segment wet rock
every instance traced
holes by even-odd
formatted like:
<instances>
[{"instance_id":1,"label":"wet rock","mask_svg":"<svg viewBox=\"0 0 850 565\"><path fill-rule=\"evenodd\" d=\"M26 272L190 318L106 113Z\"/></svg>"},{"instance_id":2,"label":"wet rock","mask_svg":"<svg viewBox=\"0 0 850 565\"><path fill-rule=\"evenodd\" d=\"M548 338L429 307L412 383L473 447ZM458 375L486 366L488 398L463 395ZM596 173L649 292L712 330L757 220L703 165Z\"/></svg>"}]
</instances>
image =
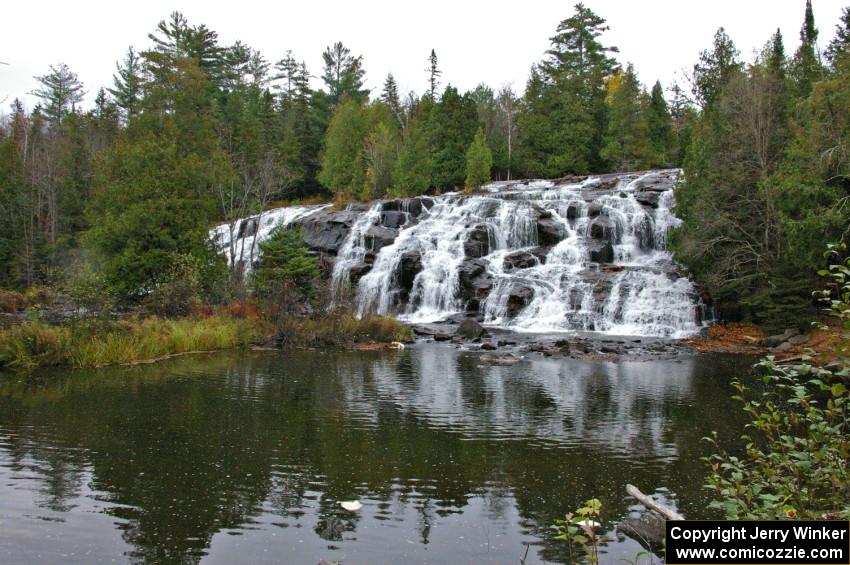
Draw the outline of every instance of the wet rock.
<instances>
[{"instance_id":1,"label":"wet rock","mask_svg":"<svg viewBox=\"0 0 850 565\"><path fill-rule=\"evenodd\" d=\"M504 340L500 340L496 343L499 347L503 347L517 345L517 341Z\"/></svg>"},{"instance_id":2,"label":"wet rock","mask_svg":"<svg viewBox=\"0 0 850 565\"><path fill-rule=\"evenodd\" d=\"M467 258L480 258L490 253L490 246L489 227L483 224L478 224L473 229L468 232L467 237L464 243L464 253Z\"/></svg>"},{"instance_id":3,"label":"wet rock","mask_svg":"<svg viewBox=\"0 0 850 565\"><path fill-rule=\"evenodd\" d=\"M380 222L382 226L392 229L396 229L406 224L408 219L406 213L401 211L381 211L381 218Z\"/></svg>"},{"instance_id":4,"label":"wet rock","mask_svg":"<svg viewBox=\"0 0 850 565\"><path fill-rule=\"evenodd\" d=\"M433 334L432 335L434 340L439 342L448 341L452 339L452 336L448 334L444 333L435 333Z\"/></svg>"},{"instance_id":5,"label":"wet rock","mask_svg":"<svg viewBox=\"0 0 850 565\"><path fill-rule=\"evenodd\" d=\"M538 240L541 245L555 245L561 241L564 237L564 232L563 227L559 221L554 218L550 215L549 217L540 217L537 221L537 230Z\"/></svg>"},{"instance_id":6,"label":"wet rock","mask_svg":"<svg viewBox=\"0 0 850 565\"><path fill-rule=\"evenodd\" d=\"M635 181L633 186L637 192L665 192L673 188L673 178L666 173L660 172L649 174Z\"/></svg>"},{"instance_id":7,"label":"wet rock","mask_svg":"<svg viewBox=\"0 0 850 565\"><path fill-rule=\"evenodd\" d=\"M546 264L547 257L552 248L551 246L541 246L543 247L538 247L531 250L530 253L535 256L540 264Z\"/></svg>"},{"instance_id":8,"label":"wet rock","mask_svg":"<svg viewBox=\"0 0 850 565\"><path fill-rule=\"evenodd\" d=\"M660 197L660 192L638 192L635 194L635 198L640 204L654 208L658 208L658 205Z\"/></svg>"},{"instance_id":9,"label":"wet rock","mask_svg":"<svg viewBox=\"0 0 850 565\"><path fill-rule=\"evenodd\" d=\"M588 230L588 234L591 238L598 239L605 239L612 243L617 243L619 240L620 231L616 221L607 216L599 216L590 223Z\"/></svg>"},{"instance_id":10,"label":"wet rock","mask_svg":"<svg viewBox=\"0 0 850 565\"><path fill-rule=\"evenodd\" d=\"M390 245L394 242L398 231L381 226L373 226L368 229L364 235L364 241L367 248L371 251L376 253L382 248Z\"/></svg>"},{"instance_id":11,"label":"wet rock","mask_svg":"<svg viewBox=\"0 0 850 565\"><path fill-rule=\"evenodd\" d=\"M459 281L461 288L462 295L466 300L479 299L483 299L488 296L493 286L493 280L491 275L486 272L484 260L472 260L462 263L459 269Z\"/></svg>"},{"instance_id":12,"label":"wet rock","mask_svg":"<svg viewBox=\"0 0 850 565\"><path fill-rule=\"evenodd\" d=\"M503 264L503 269L507 272L512 272L521 269L525 269L536 266L539 262L537 257L533 253L526 251L518 251L505 256Z\"/></svg>"},{"instance_id":13,"label":"wet rock","mask_svg":"<svg viewBox=\"0 0 850 565\"><path fill-rule=\"evenodd\" d=\"M482 350L491 351L496 350L497 346L489 342L484 342L486 343L482 343L481 348Z\"/></svg>"},{"instance_id":14,"label":"wet rock","mask_svg":"<svg viewBox=\"0 0 850 565\"><path fill-rule=\"evenodd\" d=\"M486 331L475 319L467 318L461 322L456 330L455 335L468 339L476 339L486 334Z\"/></svg>"},{"instance_id":15,"label":"wet rock","mask_svg":"<svg viewBox=\"0 0 850 565\"><path fill-rule=\"evenodd\" d=\"M323 211L309 216L300 222L305 243L309 248L328 253L336 254L347 237L351 227L359 215L357 211L345 210L347 211L327 212Z\"/></svg>"},{"instance_id":16,"label":"wet rock","mask_svg":"<svg viewBox=\"0 0 850 565\"><path fill-rule=\"evenodd\" d=\"M614 250L610 241L592 241L588 243L589 256L590 261L598 263L609 263L613 261L615 256Z\"/></svg>"},{"instance_id":17,"label":"wet rock","mask_svg":"<svg viewBox=\"0 0 850 565\"><path fill-rule=\"evenodd\" d=\"M413 285L415 278L423 267L421 259L421 254L417 251L408 251L403 254L398 264L397 278L399 285L405 292L409 292Z\"/></svg>"},{"instance_id":18,"label":"wet rock","mask_svg":"<svg viewBox=\"0 0 850 565\"><path fill-rule=\"evenodd\" d=\"M597 202L593 202L588 206L588 210L587 214L589 218L594 218L600 215L603 209L603 205Z\"/></svg>"},{"instance_id":19,"label":"wet rock","mask_svg":"<svg viewBox=\"0 0 850 565\"><path fill-rule=\"evenodd\" d=\"M534 289L519 282L514 282L508 291L507 310L508 317L513 318L533 300L534 294Z\"/></svg>"},{"instance_id":20,"label":"wet rock","mask_svg":"<svg viewBox=\"0 0 850 565\"><path fill-rule=\"evenodd\" d=\"M569 220L574 220L581 216L581 206L577 203L572 203L567 207L566 214L566 218Z\"/></svg>"}]
</instances>

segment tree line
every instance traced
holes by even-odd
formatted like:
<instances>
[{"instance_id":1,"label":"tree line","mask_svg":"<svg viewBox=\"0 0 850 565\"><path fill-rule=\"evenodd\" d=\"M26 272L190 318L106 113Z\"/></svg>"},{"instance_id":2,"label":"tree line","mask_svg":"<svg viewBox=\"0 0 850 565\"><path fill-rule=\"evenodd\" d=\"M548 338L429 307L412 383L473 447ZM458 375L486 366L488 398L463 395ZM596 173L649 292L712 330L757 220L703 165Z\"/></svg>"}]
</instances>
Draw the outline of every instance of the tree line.
<instances>
[{"instance_id":1,"label":"tree line","mask_svg":"<svg viewBox=\"0 0 850 565\"><path fill-rule=\"evenodd\" d=\"M543 58L532 65L524 93L482 85L463 93L443 80L436 50L429 52L426 93L401 93L391 73L378 94L366 88L364 59L339 42L324 50L320 89L311 86L311 71L289 50L276 62L242 42L222 46L214 30L190 23L178 11L157 25L145 50L130 48L116 67L113 86L98 90L92 109L83 110L84 88L73 71L60 62L38 79L38 105L29 112L18 99L0 126L0 261L7 266L0 275L0 286L18 287L67 281L82 272L128 304L190 271L209 295L220 293L227 273L208 242L207 231L215 221L233 221L281 201L315 199L360 200L477 188L492 179L543 177L686 166L678 210L684 222L675 239L675 251L718 300L742 301L755 313L777 303L772 287L804 286L799 271L826 238L841 239L837 226L845 219L847 100L845 53L850 26L847 10L827 54L819 54L810 3L799 49L787 58L778 32L757 62L745 64L722 29L695 66L688 85L643 87L633 66L616 61L617 48L605 43L606 20L579 3L572 15L559 23Z\"/></svg>"}]
</instances>

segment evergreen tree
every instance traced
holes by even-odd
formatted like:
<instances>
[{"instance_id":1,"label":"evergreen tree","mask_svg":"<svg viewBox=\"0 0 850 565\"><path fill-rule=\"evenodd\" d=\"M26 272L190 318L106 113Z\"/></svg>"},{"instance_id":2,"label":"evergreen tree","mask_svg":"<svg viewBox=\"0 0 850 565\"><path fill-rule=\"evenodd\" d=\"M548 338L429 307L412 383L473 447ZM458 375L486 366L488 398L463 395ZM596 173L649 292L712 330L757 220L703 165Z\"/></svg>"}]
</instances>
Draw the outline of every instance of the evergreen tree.
<instances>
[{"instance_id":1,"label":"evergreen tree","mask_svg":"<svg viewBox=\"0 0 850 565\"><path fill-rule=\"evenodd\" d=\"M604 146L601 153L602 157L608 161L613 169L619 171L646 169L651 161L649 155L650 151L647 141L647 123L645 118L642 97L642 89L631 63L624 72L620 71L609 83L608 110L609 119Z\"/></svg>"},{"instance_id":2,"label":"evergreen tree","mask_svg":"<svg viewBox=\"0 0 850 565\"><path fill-rule=\"evenodd\" d=\"M671 165L673 156L673 145L672 118L662 90L661 83L657 81L652 89L647 110L647 136L651 154L648 164L651 167L662 167Z\"/></svg>"},{"instance_id":3,"label":"evergreen tree","mask_svg":"<svg viewBox=\"0 0 850 565\"><path fill-rule=\"evenodd\" d=\"M795 86L795 93L798 98L806 98L811 92L813 83L819 79L822 73L822 69L817 51L817 46L816 42L818 34L815 24L811 0L807 0L803 24L800 33L801 44L795 54L792 67Z\"/></svg>"},{"instance_id":4,"label":"evergreen tree","mask_svg":"<svg viewBox=\"0 0 850 565\"><path fill-rule=\"evenodd\" d=\"M405 124L405 115L399 98L398 87L392 73L389 73L386 78L380 100L390 108L397 120L400 128L404 128Z\"/></svg>"},{"instance_id":5,"label":"evergreen tree","mask_svg":"<svg viewBox=\"0 0 850 565\"><path fill-rule=\"evenodd\" d=\"M251 280L254 290L262 296L268 298L309 300L315 296L315 281L320 275L317 257L309 255L300 229L294 228L277 227L272 232L268 239L260 243L260 259L258 267L252 274ZM278 295L295 293L295 297Z\"/></svg>"},{"instance_id":6,"label":"evergreen tree","mask_svg":"<svg viewBox=\"0 0 850 565\"><path fill-rule=\"evenodd\" d=\"M50 73L35 78L40 83L41 87L31 92L31 94L41 99L44 104L43 109L44 113L52 123L57 125L61 123L66 115L75 110L77 104L81 102L85 93L83 87L76 74L70 70L66 64L60 62L57 66L50 65Z\"/></svg>"},{"instance_id":7,"label":"evergreen tree","mask_svg":"<svg viewBox=\"0 0 850 565\"><path fill-rule=\"evenodd\" d=\"M692 86L695 99L703 110L710 109L719 97L722 90L733 75L741 69L741 64L738 59L739 53L733 42L726 33L722 26L715 34L713 48L702 52L700 56L700 61L693 68Z\"/></svg>"},{"instance_id":8,"label":"evergreen tree","mask_svg":"<svg viewBox=\"0 0 850 565\"><path fill-rule=\"evenodd\" d=\"M417 116L412 117L404 131L398 158L392 176L392 194L400 196L413 196L424 194L431 185L432 166L427 133L423 125L423 118Z\"/></svg>"},{"instance_id":9,"label":"evergreen tree","mask_svg":"<svg viewBox=\"0 0 850 565\"><path fill-rule=\"evenodd\" d=\"M850 6L843 8L839 24L836 25L836 34L830 43L826 51L827 59L834 67L839 59L847 54L850 50Z\"/></svg>"},{"instance_id":10,"label":"evergreen tree","mask_svg":"<svg viewBox=\"0 0 850 565\"><path fill-rule=\"evenodd\" d=\"M437 54L433 48L428 59L429 63L429 67L428 71L429 75L429 95L432 101L437 101L437 89L439 85L439 76L443 73L438 68L438 61Z\"/></svg>"},{"instance_id":11,"label":"evergreen tree","mask_svg":"<svg viewBox=\"0 0 850 565\"><path fill-rule=\"evenodd\" d=\"M322 78L328 88L328 92L332 109L346 96L358 102L364 101L368 98L369 90L364 88L365 71L363 67L363 56L352 56L350 50L340 42L328 47L322 55L325 67Z\"/></svg>"},{"instance_id":12,"label":"evergreen tree","mask_svg":"<svg viewBox=\"0 0 850 565\"><path fill-rule=\"evenodd\" d=\"M366 112L361 103L353 99L347 99L338 106L331 119L325 138L320 171L318 175L319 182L334 193L344 193L357 199L362 196L365 185L365 170L364 141L369 130Z\"/></svg>"},{"instance_id":13,"label":"evergreen tree","mask_svg":"<svg viewBox=\"0 0 850 565\"><path fill-rule=\"evenodd\" d=\"M780 29L777 29L764 49L764 54L762 58L765 59L765 65L769 72L778 79L785 80L785 71L787 63L786 58L783 39Z\"/></svg>"},{"instance_id":14,"label":"evergreen tree","mask_svg":"<svg viewBox=\"0 0 850 565\"><path fill-rule=\"evenodd\" d=\"M461 96L453 86L447 86L439 103L432 105L428 122L432 161L432 182L438 187L449 189L463 185L465 177L465 155L478 127L478 117L475 102L467 95Z\"/></svg>"},{"instance_id":15,"label":"evergreen tree","mask_svg":"<svg viewBox=\"0 0 850 565\"><path fill-rule=\"evenodd\" d=\"M491 180L491 170L493 161L491 152L487 144L485 135L483 129L479 128L475 136L466 153L466 171L465 188L466 192L471 192L479 189Z\"/></svg>"},{"instance_id":16,"label":"evergreen tree","mask_svg":"<svg viewBox=\"0 0 850 565\"><path fill-rule=\"evenodd\" d=\"M117 74L113 76L114 87L107 90L114 98L117 105L123 112L126 119L132 118L137 109L142 92L143 82L143 73L142 62L138 54L134 51L133 47L129 47L123 63L116 63Z\"/></svg>"}]
</instances>

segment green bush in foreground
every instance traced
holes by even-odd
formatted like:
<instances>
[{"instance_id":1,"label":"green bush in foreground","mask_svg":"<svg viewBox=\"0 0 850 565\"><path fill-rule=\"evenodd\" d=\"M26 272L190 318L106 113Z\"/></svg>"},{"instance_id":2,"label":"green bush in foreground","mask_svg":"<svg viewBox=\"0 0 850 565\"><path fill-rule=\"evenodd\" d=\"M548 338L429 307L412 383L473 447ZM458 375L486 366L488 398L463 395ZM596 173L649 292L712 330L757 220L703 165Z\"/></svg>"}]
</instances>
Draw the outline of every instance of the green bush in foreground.
<instances>
[{"instance_id":1,"label":"green bush in foreground","mask_svg":"<svg viewBox=\"0 0 850 565\"><path fill-rule=\"evenodd\" d=\"M0 368L30 368L55 366L80 368L139 362L173 354L200 351L211 351L246 346L262 334L261 321L217 315L204 318L189 318L174 320L155 318L114 322L105 326L101 324L81 324L73 326L52 326L39 321L28 322L0 332Z\"/></svg>"},{"instance_id":2,"label":"green bush in foreground","mask_svg":"<svg viewBox=\"0 0 850 565\"><path fill-rule=\"evenodd\" d=\"M833 265L820 275L829 277L830 287L815 294L826 300L831 314L839 318L846 333L838 337L838 362L829 369L813 367L806 356L799 367L780 366L771 356L756 366L763 372L764 392L758 394L739 382L734 383L740 401L751 420L744 435L745 455L741 457L730 455L718 445L716 434L708 439L718 451L707 459L711 469L707 486L714 491L716 498L710 506L724 510L729 519L754 519L817 518L850 519L850 479L848 465L850 461L850 423L847 418L849 365L843 345L850 330L850 257ZM845 247L831 246L826 255L833 259L844 253Z\"/></svg>"}]
</instances>

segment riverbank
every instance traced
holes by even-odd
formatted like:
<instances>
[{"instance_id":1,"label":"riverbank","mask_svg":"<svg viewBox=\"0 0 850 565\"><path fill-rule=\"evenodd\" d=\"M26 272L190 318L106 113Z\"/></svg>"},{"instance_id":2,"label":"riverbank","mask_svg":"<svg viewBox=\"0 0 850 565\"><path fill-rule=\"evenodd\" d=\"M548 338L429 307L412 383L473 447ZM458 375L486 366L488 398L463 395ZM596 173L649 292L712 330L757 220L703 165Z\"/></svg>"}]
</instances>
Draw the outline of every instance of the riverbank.
<instances>
[{"instance_id":1,"label":"riverbank","mask_svg":"<svg viewBox=\"0 0 850 565\"><path fill-rule=\"evenodd\" d=\"M45 367L96 368L117 365L131 365L161 361L178 355L248 348L252 346L305 349L328 348L354 349L368 343L373 347L389 346L392 342L412 342L413 335L410 329L395 319L379 316L367 316L361 319L348 312L336 312L310 317L287 317L275 326L257 313L245 315L245 308L225 308L211 315L196 315L175 320L152 316L117 319L68 320L60 324L50 324L42 320L25 321L0 330L0 369L24 370Z\"/></svg>"}]
</instances>

